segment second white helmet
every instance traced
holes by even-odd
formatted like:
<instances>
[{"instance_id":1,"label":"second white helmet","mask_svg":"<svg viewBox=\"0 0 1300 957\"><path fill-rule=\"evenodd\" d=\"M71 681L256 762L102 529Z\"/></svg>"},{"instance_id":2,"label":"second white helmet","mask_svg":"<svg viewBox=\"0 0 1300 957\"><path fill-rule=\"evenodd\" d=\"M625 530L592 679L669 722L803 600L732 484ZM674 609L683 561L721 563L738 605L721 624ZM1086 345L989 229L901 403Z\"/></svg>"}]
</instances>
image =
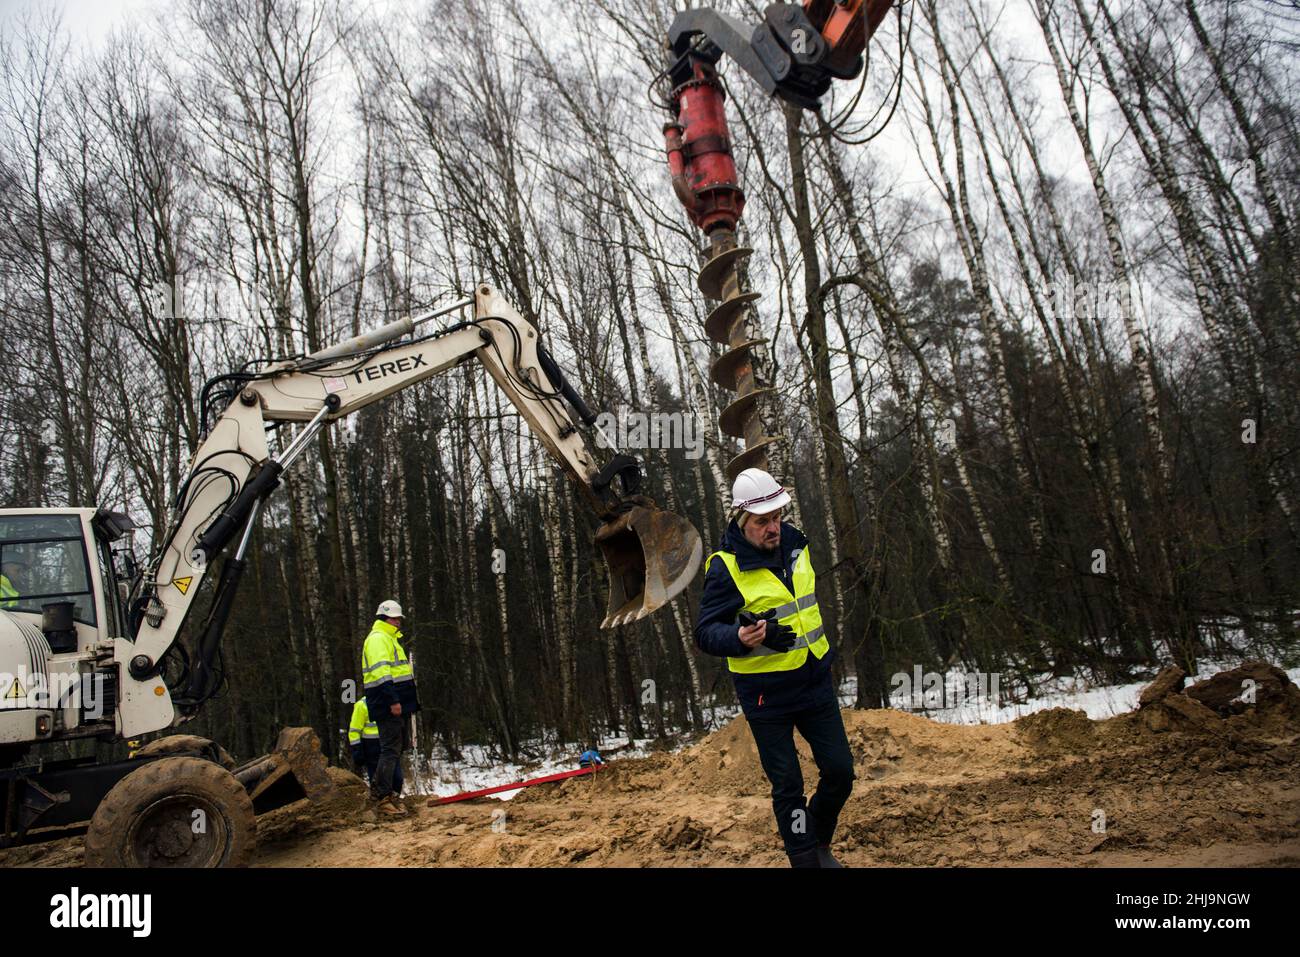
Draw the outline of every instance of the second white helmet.
<instances>
[{"instance_id":1,"label":"second white helmet","mask_svg":"<svg viewBox=\"0 0 1300 957\"><path fill-rule=\"evenodd\" d=\"M732 490L733 500L733 507L755 514L764 514L789 504L791 500L787 491L767 471L753 467L742 470L734 481Z\"/></svg>"},{"instance_id":2,"label":"second white helmet","mask_svg":"<svg viewBox=\"0 0 1300 957\"><path fill-rule=\"evenodd\" d=\"M395 618L399 618L403 617L403 612L399 603L394 600L386 600L380 604L377 610L376 615L380 617Z\"/></svg>"}]
</instances>

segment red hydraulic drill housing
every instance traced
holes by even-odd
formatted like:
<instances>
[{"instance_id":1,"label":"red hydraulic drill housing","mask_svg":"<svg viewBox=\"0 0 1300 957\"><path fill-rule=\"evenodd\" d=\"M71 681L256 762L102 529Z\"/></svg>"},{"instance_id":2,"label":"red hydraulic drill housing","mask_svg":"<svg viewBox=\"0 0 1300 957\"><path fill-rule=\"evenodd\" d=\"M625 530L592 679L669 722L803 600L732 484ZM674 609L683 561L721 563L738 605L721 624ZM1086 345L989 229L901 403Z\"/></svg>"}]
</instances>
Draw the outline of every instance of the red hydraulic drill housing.
<instances>
[{"instance_id":1,"label":"red hydraulic drill housing","mask_svg":"<svg viewBox=\"0 0 1300 957\"><path fill-rule=\"evenodd\" d=\"M708 234L721 227L734 231L743 211L745 198L740 188L725 115L725 92L711 64L692 56L691 77L672 90L671 101L675 120L664 127L667 156L675 192L696 227Z\"/></svg>"}]
</instances>

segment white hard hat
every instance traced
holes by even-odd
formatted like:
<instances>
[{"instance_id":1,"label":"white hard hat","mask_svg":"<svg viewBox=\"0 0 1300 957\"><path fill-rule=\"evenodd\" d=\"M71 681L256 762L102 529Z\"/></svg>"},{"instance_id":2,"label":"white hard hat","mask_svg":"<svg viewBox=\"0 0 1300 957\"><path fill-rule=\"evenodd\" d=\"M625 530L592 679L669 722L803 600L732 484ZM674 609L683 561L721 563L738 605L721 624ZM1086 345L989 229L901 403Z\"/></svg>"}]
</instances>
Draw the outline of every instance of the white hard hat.
<instances>
[{"instance_id":1,"label":"white hard hat","mask_svg":"<svg viewBox=\"0 0 1300 957\"><path fill-rule=\"evenodd\" d=\"M761 469L751 467L740 472L732 485L733 507L755 514L763 514L773 511L790 503L791 499L787 491L767 472Z\"/></svg>"},{"instance_id":2,"label":"white hard hat","mask_svg":"<svg viewBox=\"0 0 1300 957\"><path fill-rule=\"evenodd\" d=\"M395 618L399 618L403 617L403 612L399 603L394 600L386 600L380 604L377 610L376 615L380 617Z\"/></svg>"}]
</instances>

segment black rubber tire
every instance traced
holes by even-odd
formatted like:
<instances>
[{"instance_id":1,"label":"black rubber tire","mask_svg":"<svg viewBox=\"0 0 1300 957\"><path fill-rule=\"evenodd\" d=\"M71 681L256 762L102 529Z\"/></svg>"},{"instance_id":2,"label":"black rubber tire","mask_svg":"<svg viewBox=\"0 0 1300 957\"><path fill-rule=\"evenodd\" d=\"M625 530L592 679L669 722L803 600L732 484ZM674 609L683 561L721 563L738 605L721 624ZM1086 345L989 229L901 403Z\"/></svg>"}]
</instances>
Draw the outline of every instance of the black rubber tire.
<instances>
[{"instance_id":1,"label":"black rubber tire","mask_svg":"<svg viewBox=\"0 0 1300 957\"><path fill-rule=\"evenodd\" d=\"M216 756L214 761L227 770L234 770L237 765L233 758L224 748L208 739L193 735L180 734L167 736L150 742L139 749L132 755L133 759L168 756L179 754L188 754L201 757L207 752Z\"/></svg>"},{"instance_id":2,"label":"black rubber tire","mask_svg":"<svg viewBox=\"0 0 1300 957\"><path fill-rule=\"evenodd\" d=\"M210 761L192 757L167 757L148 762L122 779L109 791L96 809L85 838L85 860L87 867L239 867L247 863L256 845L256 821L252 802L241 784L227 770ZM193 830L194 810L204 811L204 828L197 836Z\"/></svg>"}]
</instances>

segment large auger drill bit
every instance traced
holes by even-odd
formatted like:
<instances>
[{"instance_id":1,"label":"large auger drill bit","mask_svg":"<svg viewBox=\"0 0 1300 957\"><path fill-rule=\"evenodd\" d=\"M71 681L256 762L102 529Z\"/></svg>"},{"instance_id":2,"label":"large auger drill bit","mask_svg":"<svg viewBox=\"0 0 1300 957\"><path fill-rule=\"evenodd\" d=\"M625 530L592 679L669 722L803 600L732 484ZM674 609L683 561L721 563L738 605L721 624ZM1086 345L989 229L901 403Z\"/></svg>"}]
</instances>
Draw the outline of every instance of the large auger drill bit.
<instances>
[{"instance_id":1,"label":"large auger drill bit","mask_svg":"<svg viewBox=\"0 0 1300 957\"><path fill-rule=\"evenodd\" d=\"M765 345L751 305L759 296L743 289L739 268L752 251L737 245L735 231L744 207L725 117L724 91L714 67L725 54L767 92L803 109L816 109L834 81L856 78L864 70L864 47L896 0L804 0L803 4L777 2L766 5L763 22L754 27L705 5L678 11L669 30L667 48L672 60L665 73L672 86L669 104L673 120L663 128L675 192L695 225L708 236L708 258L698 278L701 292L719 303L706 320L706 334L727 349L710 370L712 381L739 394L721 415L722 431L745 441L745 450L727 465L729 478L750 466L766 468L768 453L780 438L766 433L764 407L772 391Z\"/></svg>"},{"instance_id":2,"label":"large auger drill bit","mask_svg":"<svg viewBox=\"0 0 1300 957\"><path fill-rule=\"evenodd\" d=\"M711 381L739 395L719 416L723 433L744 441L745 449L727 464L728 479L733 479L746 467L768 468L768 454L781 437L767 434L762 406L775 391L759 372L763 364L754 362L768 341L759 335L752 305L760 295L743 289L740 268L753 251L736 243L736 228L744 208L744 192L740 189L725 117L725 93L712 65L716 61L692 48L680 55L667 73L673 85L670 101L674 119L664 127L667 155L675 193L695 225L707 235L708 247L698 280L700 291L718 304L705 320L706 335L727 349L711 366Z\"/></svg>"}]
</instances>

